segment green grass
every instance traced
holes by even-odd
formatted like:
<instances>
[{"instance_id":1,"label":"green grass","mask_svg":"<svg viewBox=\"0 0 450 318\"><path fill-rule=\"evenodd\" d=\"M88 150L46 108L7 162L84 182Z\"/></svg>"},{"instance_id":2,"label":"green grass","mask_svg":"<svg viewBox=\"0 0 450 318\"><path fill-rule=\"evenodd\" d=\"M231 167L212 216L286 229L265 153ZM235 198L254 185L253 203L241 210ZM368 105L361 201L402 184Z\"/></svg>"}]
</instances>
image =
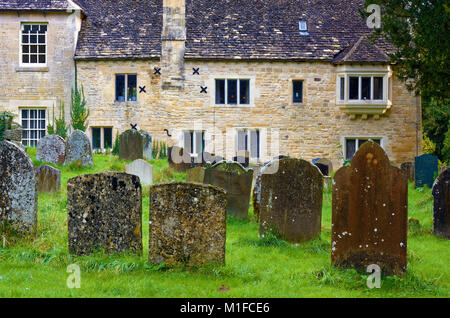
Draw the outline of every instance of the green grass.
<instances>
[{"instance_id":1,"label":"green grass","mask_svg":"<svg viewBox=\"0 0 450 318\"><path fill-rule=\"evenodd\" d=\"M128 163L120 160L116 157L96 154L94 158L95 166L86 168L56 166L62 170L62 192L51 194L40 194L38 232L34 237L18 238L7 237L3 249L0 242L0 297L450 297L450 255L449 250L450 242L432 235L432 197L429 189L416 189L409 185L409 217L417 220L411 223L408 239L408 270L404 277L383 277L381 289L369 289L366 285L367 275L349 269L345 270L332 267L330 263L331 192L324 192L322 231L320 239L306 243L294 245L270 236L261 241L258 237L258 224L252 220L253 211L251 207L249 220L227 219L226 266L209 266L197 269L173 268L148 264L148 216L149 210L148 187L143 190L143 238L144 252L142 256L122 254L111 255L100 253L88 256L78 257L69 255L67 245L66 183L69 178L82 174L108 170L123 171ZM176 172L168 168L167 160L153 160L154 182L186 179L184 173ZM81 269L81 289L69 289L66 284L68 276L67 265L77 263ZM30 156L35 159L35 149L27 149ZM34 160L35 165L43 164Z\"/></svg>"}]
</instances>

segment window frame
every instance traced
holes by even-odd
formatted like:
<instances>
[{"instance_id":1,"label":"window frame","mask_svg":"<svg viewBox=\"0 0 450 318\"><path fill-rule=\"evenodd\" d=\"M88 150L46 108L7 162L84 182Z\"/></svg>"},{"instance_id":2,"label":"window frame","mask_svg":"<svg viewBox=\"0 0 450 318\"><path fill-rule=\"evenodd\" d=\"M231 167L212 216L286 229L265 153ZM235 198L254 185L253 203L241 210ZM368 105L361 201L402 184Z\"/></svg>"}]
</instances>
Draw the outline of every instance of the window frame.
<instances>
[{"instance_id":1,"label":"window frame","mask_svg":"<svg viewBox=\"0 0 450 318\"><path fill-rule=\"evenodd\" d=\"M352 136L345 136L347 137L343 137L343 155L344 161L351 160L352 160L354 156L362 144L360 144L361 139L366 141L371 140L373 141L378 140L380 141L379 145L384 149L384 137L378 136L377 137L373 136L368 137L364 136L356 136L358 137ZM347 158L347 141L350 140L355 140L355 151L352 158L351 159Z\"/></svg>"},{"instance_id":2,"label":"window frame","mask_svg":"<svg viewBox=\"0 0 450 318\"><path fill-rule=\"evenodd\" d=\"M244 151L248 151L250 155L250 158L249 158L251 162L258 162L261 160L262 156L261 146L262 142L262 130L259 128L254 128L240 127L235 129L235 144L234 151L235 149L235 154L238 154L241 150L237 149L239 148L239 133L240 131L244 131L246 132L247 144L247 148L249 149L244 149ZM256 157L252 157L251 148L252 148L251 143L252 145L251 131L258 131L257 136L257 150L258 156Z\"/></svg>"},{"instance_id":3,"label":"window frame","mask_svg":"<svg viewBox=\"0 0 450 318\"><path fill-rule=\"evenodd\" d=\"M292 104L297 105L299 105L304 104L304 100L305 82L303 79L292 79L291 84L292 99L291 100ZM300 102L296 102L295 100L294 93L295 93L294 88L294 83L296 82L301 82L301 100Z\"/></svg>"},{"instance_id":4,"label":"window frame","mask_svg":"<svg viewBox=\"0 0 450 318\"><path fill-rule=\"evenodd\" d=\"M213 78L214 95L212 94L213 101L213 105L220 107L249 107L253 106L253 100L252 91L254 90L253 85L254 78L249 77L241 77L237 76L223 77L217 76ZM236 103L228 103L228 81L236 79L237 83L236 90L237 94L236 99ZM224 103L217 103L217 84L216 86L218 80L224 80ZM248 81L248 85L247 89L248 95L248 103L241 103L241 81Z\"/></svg>"},{"instance_id":5,"label":"window frame","mask_svg":"<svg viewBox=\"0 0 450 318\"><path fill-rule=\"evenodd\" d=\"M99 150L103 151L107 149L105 146L105 129L111 129L111 147L108 149L112 149L114 146L114 137L113 133L114 131L114 127L112 126L91 126L90 129L90 137L92 150ZM100 148L94 148L94 137L93 133L94 129L100 129Z\"/></svg>"},{"instance_id":6,"label":"window frame","mask_svg":"<svg viewBox=\"0 0 450 318\"><path fill-rule=\"evenodd\" d=\"M114 76L114 89L115 95L114 102L116 103L133 102L138 102L138 74L136 73L115 73ZM136 76L136 99L134 100L128 100L128 78L131 74L131 76ZM122 101L118 100L117 91L117 76L121 76L119 75L123 75L125 79L124 80L124 86L125 92L124 101Z\"/></svg>"},{"instance_id":7,"label":"window frame","mask_svg":"<svg viewBox=\"0 0 450 318\"><path fill-rule=\"evenodd\" d=\"M22 21L20 22L19 33L19 67L26 68L44 68L48 66L48 34L50 29L49 27L49 23L47 22L38 22L26 21ZM45 25L47 26L47 30L44 35L45 37L45 51L44 55L45 57L45 63L23 63L23 45L27 45L26 44L30 45L32 43L23 43L23 37L22 39L23 34L22 32L24 24L25 25ZM36 45L38 46L40 45L38 41L38 39ZM30 57L31 51L31 49L28 54ZM38 62L40 53L36 53L38 54Z\"/></svg>"},{"instance_id":8,"label":"window frame","mask_svg":"<svg viewBox=\"0 0 450 318\"><path fill-rule=\"evenodd\" d=\"M27 147L37 147L37 145L40 139L44 137L48 134L47 129L47 108L43 107L19 107L19 111L20 125L22 126L22 130L28 132L28 136L27 138L23 138L23 132L22 135L22 145L26 146ZM32 110L36 110L39 115L39 111L43 110L45 113L43 118L40 118L38 115L35 119L38 123L38 121L43 119L44 120L44 128L38 128L32 129L37 131L39 136L38 138L30 138L30 111ZM28 123L27 128L23 128L23 120L25 120L22 115L22 110L28 110L28 118L26 118L26 119ZM36 146L31 146L30 143L31 140L36 141ZM42 131L44 131L44 136L40 138L40 133L38 133ZM23 144L24 140L28 141L27 142L27 146Z\"/></svg>"},{"instance_id":9,"label":"window frame","mask_svg":"<svg viewBox=\"0 0 450 318\"><path fill-rule=\"evenodd\" d=\"M186 133L190 133L192 142L191 144L193 152L188 152L192 159L193 158L197 158L199 154L200 154L206 151L206 130L205 130L186 129L182 131L183 140L182 138L182 146L181 146L184 150L185 146L185 137ZM196 149L198 145L197 144L197 138L195 138L197 133L202 133L202 139L203 151L199 152L195 152Z\"/></svg>"},{"instance_id":10,"label":"window frame","mask_svg":"<svg viewBox=\"0 0 450 318\"><path fill-rule=\"evenodd\" d=\"M347 72L344 74L340 74L337 76L336 93L336 98L338 103L341 104L345 103L350 104L375 104L373 105L382 104L388 104L387 92L389 89L388 85L389 83L388 76L387 72L379 73L365 73L361 72L355 73L351 72ZM358 99L350 99L350 77L358 77ZM362 84L363 78L370 78L370 99L362 99ZM381 93L382 97L381 99L374 99L375 91L374 78L378 78L382 78L382 89ZM344 100L341 95L342 78L344 78L343 85L344 83Z\"/></svg>"}]
</instances>

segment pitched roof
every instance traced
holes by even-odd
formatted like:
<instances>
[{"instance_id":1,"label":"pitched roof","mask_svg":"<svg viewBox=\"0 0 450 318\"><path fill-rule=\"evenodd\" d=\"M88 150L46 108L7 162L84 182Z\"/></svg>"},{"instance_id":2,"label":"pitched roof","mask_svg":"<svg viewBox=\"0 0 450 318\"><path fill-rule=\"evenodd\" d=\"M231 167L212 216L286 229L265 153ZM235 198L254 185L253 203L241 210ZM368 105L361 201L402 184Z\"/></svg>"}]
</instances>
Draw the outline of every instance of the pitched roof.
<instances>
[{"instance_id":1,"label":"pitched roof","mask_svg":"<svg viewBox=\"0 0 450 318\"><path fill-rule=\"evenodd\" d=\"M355 41L349 45L343 50L335 56L332 63L339 64L348 62L369 63L388 63L389 59L388 55L375 43L373 44L368 40L367 36L362 36L356 41Z\"/></svg>"},{"instance_id":2,"label":"pitched roof","mask_svg":"<svg viewBox=\"0 0 450 318\"><path fill-rule=\"evenodd\" d=\"M64 11L73 8L70 3L66 0L0 0L0 11L8 10L33 11Z\"/></svg>"}]
</instances>

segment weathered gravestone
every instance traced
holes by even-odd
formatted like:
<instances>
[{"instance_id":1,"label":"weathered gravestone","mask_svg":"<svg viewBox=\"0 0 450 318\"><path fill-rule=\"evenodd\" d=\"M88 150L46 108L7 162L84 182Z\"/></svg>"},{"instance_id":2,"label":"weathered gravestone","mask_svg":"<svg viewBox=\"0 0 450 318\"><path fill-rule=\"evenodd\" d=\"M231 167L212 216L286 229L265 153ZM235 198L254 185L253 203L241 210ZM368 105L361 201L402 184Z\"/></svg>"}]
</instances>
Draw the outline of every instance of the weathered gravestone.
<instances>
[{"instance_id":1,"label":"weathered gravestone","mask_svg":"<svg viewBox=\"0 0 450 318\"><path fill-rule=\"evenodd\" d=\"M250 157L250 152L241 150L241 152L240 150L234 158L233 156L233 161L236 162L240 163L243 167L247 168L249 167Z\"/></svg>"},{"instance_id":2,"label":"weathered gravestone","mask_svg":"<svg viewBox=\"0 0 450 318\"><path fill-rule=\"evenodd\" d=\"M202 183L214 185L224 189L226 191L227 201L227 214L239 218L247 218L253 178L253 170L251 169L246 170L241 164L234 162L225 162L223 161L212 166L206 168L204 172L204 180Z\"/></svg>"},{"instance_id":3,"label":"weathered gravestone","mask_svg":"<svg viewBox=\"0 0 450 318\"><path fill-rule=\"evenodd\" d=\"M65 142L63 138L57 135L46 135L38 141L36 156L36 159L42 162L48 162L54 164L64 164L65 160L66 152L66 146Z\"/></svg>"},{"instance_id":4,"label":"weathered gravestone","mask_svg":"<svg viewBox=\"0 0 450 318\"><path fill-rule=\"evenodd\" d=\"M192 168L191 168L186 171L186 180L187 182L198 183L203 183L204 181L205 172L205 168L200 166Z\"/></svg>"},{"instance_id":5,"label":"weathered gravestone","mask_svg":"<svg viewBox=\"0 0 450 318\"><path fill-rule=\"evenodd\" d=\"M145 140L144 136L135 129L129 129L120 134L119 139L119 155L120 159L125 160L130 160L143 159L143 152Z\"/></svg>"},{"instance_id":6,"label":"weathered gravestone","mask_svg":"<svg viewBox=\"0 0 450 318\"><path fill-rule=\"evenodd\" d=\"M141 184L145 186L153 184L153 167L149 163L144 160L140 159L137 159L130 164L126 166L126 172L129 174L135 175L139 177Z\"/></svg>"},{"instance_id":7,"label":"weathered gravestone","mask_svg":"<svg viewBox=\"0 0 450 318\"><path fill-rule=\"evenodd\" d=\"M434 197L434 233L447 239L450 239L450 169L447 169L443 172L442 172L436 180L433 186L432 193Z\"/></svg>"},{"instance_id":8,"label":"weathered gravestone","mask_svg":"<svg viewBox=\"0 0 450 318\"><path fill-rule=\"evenodd\" d=\"M151 135L146 131L142 130L138 131L141 133L144 138L143 141L144 142L143 147L143 155L144 159L149 160L149 161L153 159L152 156L152 140Z\"/></svg>"},{"instance_id":9,"label":"weathered gravestone","mask_svg":"<svg viewBox=\"0 0 450 318\"><path fill-rule=\"evenodd\" d=\"M169 166L173 169L179 171L185 171L190 168L191 168L191 158L189 154L190 153L184 153L184 152L183 148L177 147L178 146L168 147L168 158Z\"/></svg>"},{"instance_id":10,"label":"weathered gravestone","mask_svg":"<svg viewBox=\"0 0 450 318\"><path fill-rule=\"evenodd\" d=\"M131 251L137 253L142 253L142 194L141 185L138 177L130 174L113 172L106 172L102 173L83 175L70 179L67 184L68 233L69 253L78 255L89 254L99 248L103 248L109 252L116 252Z\"/></svg>"},{"instance_id":11,"label":"weathered gravestone","mask_svg":"<svg viewBox=\"0 0 450 318\"><path fill-rule=\"evenodd\" d=\"M151 187L150 194L149 260L150 263L162 263L178 265L183 264L190 266L201 266L207 264L225 264L226 223L226 198L223 190L214 186L180 182L155 185Z\"/></svg>"},{"instance_id":12,"label":"weathered gravestone","mask_svg":"<svg viewBox=\"0 0 450 318\"><path fill-rule=\"evenodd\" d=\"M414 163L412 162L406 162L401 164L400 169L404 172L407 177L409 181L413 182L414 180Z\"/></svg>"},{"instance_id":13,"label":"weathered gravestone","mask_svg":"<svg viewBox=\"0 0 450 318\"><path fill-rule=\"evenodd\" d=\"M318 167L321 172L324 176L329 176L332 174L333 170L333 166L331 161L325 158L317 158L312 160L312 163Z\"/></svg>"},{"instance_id":14,"label":"weathered gravestone","mask_svg":"<svg viewBox=\"0 0 450 318\"><path fill-rule=\"evenodd\" d=\"M259 229L261 238L271 232L278 237L294 243L310 240L319 236L321 229L322 202L323 190L323 177L319 169L310 162L300 159L287 159L275 160L264 166L258 178L260 178ZM274 171L270 171L275 164L279 167Z\"/></svg>"},{"instance_id":15,"label":"weathered gravestone","mask_svg":"<svg viewBox=\"0 0 450 318\"><path fill-rule=\"evenodd\" d=\"M449 166L441 166L439 169L439 174L443 173L445 171L450 168Z\"/></svg>"},{"instance_id":16,"label":"weathered gravestone","mask_svg":"<svg viewBox=\"0 0 450 318\"><path fill-rule=\"evenodd\" d=\"M48 165L44 165L35 168L36 177L38 182L38 192L55 192L60 190L61 184L61 171Z\"/></svg>"},{"instance_id":17,"label":"weathered gravestone","mask_svg":"<svg viewBox=\"0 0 450 318\"><path fill-rule=\"evenodd\" d=\"M68 165L76 161L80 162L82 166L86 166L93 165L93 158L91 146L88 136L83 132L79 130L75 130L69 137L67 141L66 148L66 153L65 164Z\"/></svg>"},{"instance_id":18,"label":"weathered gravestone","mask_svg":"<svg viewBox=\"0 0 450 318\"><path fill-rule=\"evenodd\" d=\"M407 268L407 177L399 168L391 166L389 159L382 148L375 142L366 142L359 149L352 160L351 165L340 168L334 176L332 203L332 242L331 261L335 266L352 267L365 271L368 265L375 264L381 268L384 274L391 275L401 275Z\"/></svg>"},{"instance_id":19,"label":"weathered gravestone","mask_svg":"<svg viewBox=\"0 0 450 318\"><path fill-rule=\"evenodd\" d=\"M428 154L424 154L415 158L415 164L414 162L415 171L415 187L422 187L426 184L430 189L433 185L435 176L438 172L438 157Z\"/></svg>"},{"instance_id":20,"label":"weathered gravestone","mask_svg":"<svg viewBox=\"0 0 450 318\"><path fill-rule=\"evenodd\" d=\"M10 228L22 234L35 231L37 223L37 204L38 200L37 189L37 185L33 163L28 155L21 149L13 143L6 141L0 142L0 224L1 228Z\"/></svg>"}]
</instances>

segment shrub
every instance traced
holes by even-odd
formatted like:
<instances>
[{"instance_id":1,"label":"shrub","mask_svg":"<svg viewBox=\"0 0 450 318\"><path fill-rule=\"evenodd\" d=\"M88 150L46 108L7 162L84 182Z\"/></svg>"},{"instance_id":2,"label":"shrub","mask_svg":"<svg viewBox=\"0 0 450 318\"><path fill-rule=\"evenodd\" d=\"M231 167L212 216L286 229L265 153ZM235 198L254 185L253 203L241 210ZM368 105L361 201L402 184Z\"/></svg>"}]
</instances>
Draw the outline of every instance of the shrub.
<instances>
[{"instance_id":1,"label":"shrub","mask_svg":"<svg viewBox=\"0 0 450 318\"><path fill-rule=\"evenodd\" d=\"M117 128L117 131L115 141L113 147L112 152L114 155L118 155L119 153L119 131Z\"/></svg>"},{"instance_id":2,"label":"shrub","mask_svg":"<svg viewBox=\"0 0 450 318\"><path fill-rule=\"evenodd\" d=\"M90 112L86 105L87 102L85 98L83 85L80 92L76 87L71 92L71 108L70 112L73 130L80 130L85 132L88 125L87 119L88 119Z\"/></svg>"}]
</instances>

